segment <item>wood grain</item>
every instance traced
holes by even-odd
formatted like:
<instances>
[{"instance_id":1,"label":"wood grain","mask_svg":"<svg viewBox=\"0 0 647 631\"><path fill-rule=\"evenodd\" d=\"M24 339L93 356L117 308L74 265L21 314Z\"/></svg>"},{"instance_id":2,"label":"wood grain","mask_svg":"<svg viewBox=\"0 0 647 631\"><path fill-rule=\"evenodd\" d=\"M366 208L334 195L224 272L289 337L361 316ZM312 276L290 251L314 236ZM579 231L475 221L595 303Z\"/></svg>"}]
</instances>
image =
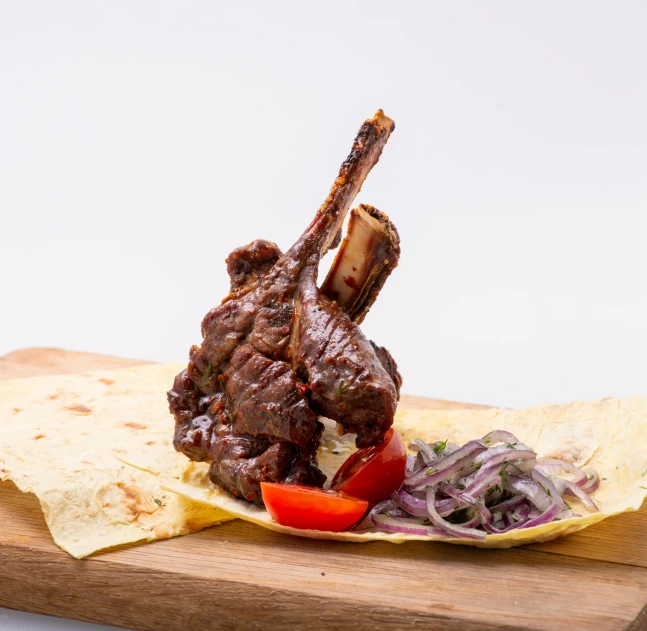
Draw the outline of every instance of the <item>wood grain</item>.
<instances>
[{"instance_id":1,"label":"wood grain","mask_svg":"<svg viewBox=\"0 0 647 631\"><path fill-rule=\"evenodd\" d=\"M72 374L85 371L123 368L151 363L143 360L131 359L51 348L29 348L12 352L0 358L0 379L8 379L61 374Z\"/></svg>"},{"instance_id":2,"label":"wood grain","mask_svg":"<svg viewBox=\"0 0 647 631\"><path fill-rule=\"evenodd\" d=\"M54 546L35 497L18 491L11 483L0 483L0 605L15 608L148 631L178 631L188 629L349 629L404 628L480 630L546 629L583 630L647 629L647 511L621 516L555 542L511 550L481 550L415 542L399 545L380 543L353 544L292 538L237 521L171 540L125 547L78 562ZM74 372L142 363L49 349L31 349L0 358L0 377ZM456 403L426 399L426 407L461 407Z\"/></svg>"}]
</instances>

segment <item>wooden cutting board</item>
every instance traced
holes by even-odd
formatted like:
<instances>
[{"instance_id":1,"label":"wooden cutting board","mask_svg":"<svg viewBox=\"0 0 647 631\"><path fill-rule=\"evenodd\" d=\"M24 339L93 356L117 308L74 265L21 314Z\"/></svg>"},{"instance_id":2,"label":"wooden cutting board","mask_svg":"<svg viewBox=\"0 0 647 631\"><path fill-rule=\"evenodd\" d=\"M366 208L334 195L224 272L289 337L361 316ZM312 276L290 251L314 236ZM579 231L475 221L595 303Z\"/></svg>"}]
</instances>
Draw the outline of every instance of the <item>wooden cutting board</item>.
<instances>
[{"instance_id":1,"label":"wooden cutting board","mask_svg":"<svg viewBox=\"0 0 647 631\"><path fill-rule=\"evenodd\" d=\"M397 545L377 542L357 544L302 539L278 534L238 520L177 539L127 546L79 562L54 546L35 496L20 493L10 482L0 483L0 606L148 631L270 630L419 629L474 631L489 630L647 630L647 505L638 512L617 517L557 541L509 550L482 550L435 543L413 542ZM28 349L0 358L0 379L129 366L144 362L50 349ZM403 405L433 408L467 407L460 403L409 397Z\"/></svg>"}]
</instances>

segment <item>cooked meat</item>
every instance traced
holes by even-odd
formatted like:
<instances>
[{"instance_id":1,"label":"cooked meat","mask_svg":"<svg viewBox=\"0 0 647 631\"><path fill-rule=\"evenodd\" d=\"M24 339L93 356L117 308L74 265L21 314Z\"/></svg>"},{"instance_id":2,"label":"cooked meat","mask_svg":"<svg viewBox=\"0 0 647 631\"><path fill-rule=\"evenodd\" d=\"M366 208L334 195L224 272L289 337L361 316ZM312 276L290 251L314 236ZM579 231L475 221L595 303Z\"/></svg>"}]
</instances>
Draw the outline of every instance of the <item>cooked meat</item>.
<instances>
[{"instance_id":1,"label":"cooked meat","mask_svg":"<svg viewBox=\"0 0 647 631\"><path fill-rule=\"evenodd\" d=\"M259 240L232 252L226 261L231 280L231 293L202 319L203 344L191 348L188 368L178 375L167 398L176 420L174 447L194 460L210 462L210 479L235 495L262 505L260 481L323 485L325 477L316 465L323 427L316 417L321 414L337 421L340 432L355 432L358 447L379 444L392 423L398 397L399 377L392 359L385 362L384 353L365 338L355 321L317 287L318 264L324 253L338 242L342 223L369 170L375 165L395 124L380 111L362 125L329 195L302 236L284 255L272 242Z\"/></svg>"},{"instance_id":2,"label":"cooked meat","mask_svg":"<svg viewBox=\"0 0 647 631\"><path fill-rule=\"evenodd\" d=\"M378 358L372 345L366 338L357 324L353 322L338 304L324 297L316 285L316 268L307 269L298 286L296 304L297 312L293 361L299 373L307 375L311 391L310 398L313 409L319 414L335 420L343 433L353 432L357 434L356 443L359 448L379 444L392 423L398 396L395 385Z\"/></svg>"},{"instance_id":3,"label":"cooked meat","mask_svg":"<svg viewBox=\"0 0 647 631\"><path fill-rule=\"evenodd\" d=\"M270 270L282 254L277 245L269 241L258 239L248 245L236 249L226 258L227 268L230 278L231 292L236 289L258 278Z\"/></svg>"},{"instance_id":4,"label":"cooked meat","mask_svg":"<svg viewBox=\"0 0 647 631\"><path fill-rule=\"evenodd\" d=\"M402 382L402 378L398 370L397 364L391 354L385 347L377 346L372 340L371 343L380 362L393 381L395 385L398 396L399 397Z\"/></svg>"}]
</instances>

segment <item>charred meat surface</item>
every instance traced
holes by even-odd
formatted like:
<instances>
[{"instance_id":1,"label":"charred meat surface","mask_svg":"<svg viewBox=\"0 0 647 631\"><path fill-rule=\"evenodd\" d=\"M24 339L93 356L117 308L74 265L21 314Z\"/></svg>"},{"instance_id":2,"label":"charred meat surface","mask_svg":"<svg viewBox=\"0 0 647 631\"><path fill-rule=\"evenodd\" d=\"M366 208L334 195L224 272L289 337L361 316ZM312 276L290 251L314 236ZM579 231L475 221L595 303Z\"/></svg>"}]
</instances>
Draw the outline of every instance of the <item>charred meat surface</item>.
<instances>
[{"instance_id":1,"label":"charred meat surface","mask_svg":"<svg viewBox=\"0 0 647 631\"><path fill-rule=\"evenodd\" d=\"M226 258L227 270L230 277L231 292L236 289L258 278L270 270L278 260L282 253L276 244L259 238L248 245L236 249Z\"/></svg>"},{"instance_id":2,"label":"charred meat surface","mask_svg":"<svg viewBox=\"0 0 647 631\"><path fill-rule=\"evenodd\" d=\"M167 398L176 422L173 446L192 460L208 462L211 481L237 496L262 505L260 482L265 481L322 486L326 478L316 465L323 428L319 414L337 421L340 433L355 432L357 446L379 445L393 421L401 380L390 354L366 339L358 326L391 269L398 263L392 246L387 256L374 244L366 254L368 262L363 272L367 289L352 310L330 299L317 285L318 265L325 251L339 243L342 223L369 170L375 165L395 124L380 111L362 125L328 197L305 232L285 254L272 242L259 240L233 251L226 260L231 282L231 293L202 319L202 345L191 347L189 366L177 376ZM364 211L376 233L375 243L383 245L387 217L374 210ZM342 249L349 251L368 243L353 241Z\"/></svg>"}]
</instances>

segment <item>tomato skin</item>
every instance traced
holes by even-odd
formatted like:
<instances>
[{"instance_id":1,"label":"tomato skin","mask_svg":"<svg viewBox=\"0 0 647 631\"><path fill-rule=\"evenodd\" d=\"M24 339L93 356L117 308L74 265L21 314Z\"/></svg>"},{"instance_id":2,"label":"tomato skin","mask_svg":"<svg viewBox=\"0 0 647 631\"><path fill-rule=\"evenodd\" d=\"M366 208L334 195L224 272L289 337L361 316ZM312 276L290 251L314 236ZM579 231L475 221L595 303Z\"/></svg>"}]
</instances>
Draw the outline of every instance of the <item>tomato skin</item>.
<instances>
[{"instance_id":1,"label":"tomato skin","mask_svg":"<svg viewBox=\"0 0 647 631\"><path fill-rule=\"evenodd\" d=\"M369 504L363 500L348 496L343 493L300 485L295 485L261 482L261 490L264 503L271 517L279 524L296 528L340 532L345 530L358 521L365 514Z\"/></svg>"},{"instance_id":2,"label":"tomato skin","mask_svg":"<svg viewBox=\"0 0 647 631\"><path fill-rule=\"evenodd\" d=\"M351 455L341 466L332 480L331 489L345 493L353 497L364 499L372 506L390 497L392 493L400 487L405 477L406 463L406 450L399 434L391 428L387 433L383 442L376 446L360 449Z\"/></svg>"}]
</instances>

